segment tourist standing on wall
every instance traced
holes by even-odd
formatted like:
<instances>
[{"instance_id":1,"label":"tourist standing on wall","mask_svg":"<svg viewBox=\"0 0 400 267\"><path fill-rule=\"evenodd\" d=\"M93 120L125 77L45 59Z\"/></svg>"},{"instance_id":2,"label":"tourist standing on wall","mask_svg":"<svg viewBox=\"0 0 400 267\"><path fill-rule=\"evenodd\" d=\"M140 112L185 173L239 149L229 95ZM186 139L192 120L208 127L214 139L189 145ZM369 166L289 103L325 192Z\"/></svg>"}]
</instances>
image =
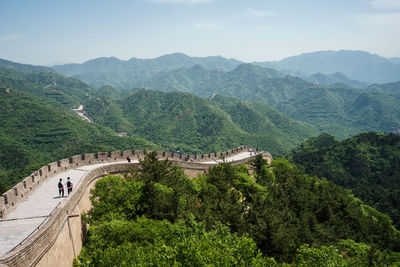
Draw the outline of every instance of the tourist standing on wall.
<instances>
[{"instance_id":1,"label":"tourist standing on wall","mask_svg":"<svg viewBox=\"0 0 400 267\"><path fill-rule=\"evenodd\" d=\"M62 181L62 179L60 179L58 185L59 193L59 197L62 197L60 196L64 197L64 187Z\"/></svg>"},{"instance_id":2,"label":"tourist standing on wall","mask_svg":"<svg viewBox=\"0 0 400 267\"><path fill-rule=\"evenodd\" d=\"M71 181L70 182L70 177L67 178L67 183L66 183L68 192L68 196L72 191L73 185Z\"/></svg>"}]
</instances>

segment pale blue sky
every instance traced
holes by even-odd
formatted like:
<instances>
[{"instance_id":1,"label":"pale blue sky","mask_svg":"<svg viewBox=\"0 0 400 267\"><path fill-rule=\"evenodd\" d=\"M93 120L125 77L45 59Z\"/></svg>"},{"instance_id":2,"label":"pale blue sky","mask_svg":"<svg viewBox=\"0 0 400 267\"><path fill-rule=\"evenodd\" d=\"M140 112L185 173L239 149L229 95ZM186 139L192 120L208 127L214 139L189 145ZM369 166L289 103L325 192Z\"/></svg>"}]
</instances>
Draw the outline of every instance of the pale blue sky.
<instances>
[{"instance_id":1,"label":"pale blue sky","mask_svg":"<svg viewBox=\"0 0 400 267\"><path fill-rule=\"evenodd\" d=\"M0 0L0 58L23 63L38 64L51 64L57 62L81 62L101 56L114 56L125 60L132 57L145 58L153 58L167 53L182 52L192 56L203 56L218 55L245 61L257 61L278 60L288 56L319 50L338 50L343 49L362 50L388 57L400 57L400 0L245 0L48 0Z\"/></svg>"}]
</instances>

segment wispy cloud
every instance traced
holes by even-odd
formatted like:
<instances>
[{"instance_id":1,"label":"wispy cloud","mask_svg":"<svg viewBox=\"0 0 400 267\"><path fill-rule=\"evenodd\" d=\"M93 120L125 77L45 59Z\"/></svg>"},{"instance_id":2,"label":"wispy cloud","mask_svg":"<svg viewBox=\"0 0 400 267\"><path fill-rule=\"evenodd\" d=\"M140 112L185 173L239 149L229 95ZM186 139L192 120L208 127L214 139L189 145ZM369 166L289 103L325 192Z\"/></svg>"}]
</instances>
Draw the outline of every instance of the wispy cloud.
<instances>
[{"instance_id":1,"label":"wispy cloud","mask_svg":"<svg viewBox=\"0 0 400 267\"><path fill-rule=\"evenodd\" d=\"M203 4L212 2L215 0L151 0L152 2L165 3L170 3L187 4Z\"/></svg>"},{"instance_id":2,"label":"wispy cloud","mask_svg":"<svg viewBox=\"0 0 400 267\"><path fill-rule=\"evenodd\" d=\"M13 35L8 35L0 36L0 40L7 41L12 40L16 40L21 38L23 36L16 34L11 34Z\"/></svg>"},{"instance_id":3,"label":"wispy cloud","mask_svg":"<svg viewBox=\"0 0 400 267\"><path fill-rule=\"evenodd\" d=\"M374 0L370 2L370 5L375 8L386 9L391 10L396 9L400 9L400 1L398 0Z\"/></svg>"},{"instance_id":4,"label":"wispy cloud","mask_svg":"<svg viewBox=\"0 0 400 267\"><path fill-rule=\"evenodd\" d=\"M264 17L273 16L277 14L278 13L274 11L262 10L250 8L249 8L247 9L246 9L245 13L256 17Z\"/></svg>"}]
</instances>

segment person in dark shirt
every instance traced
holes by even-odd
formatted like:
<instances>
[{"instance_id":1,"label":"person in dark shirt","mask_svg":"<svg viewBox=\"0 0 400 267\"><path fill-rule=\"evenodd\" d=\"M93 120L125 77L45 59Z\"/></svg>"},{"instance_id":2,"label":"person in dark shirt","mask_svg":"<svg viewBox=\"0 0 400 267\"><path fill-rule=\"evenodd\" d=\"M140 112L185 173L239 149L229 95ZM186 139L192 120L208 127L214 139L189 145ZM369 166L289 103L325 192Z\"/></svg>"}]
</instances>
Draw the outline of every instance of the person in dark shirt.
<instances>
[{"instance_id":1,"label":"person in dark shirt","mask_svg":"<svg viewBox=\"0 0 400 267\"><path fill-rule=\"evenodd\" d=\"M58 184L59 193L59 197L64 197L64 187L62 181L62 180L61 178Z\"/></svg>"},{"instance_id":2,"label":"person in dark shirt","mask_svg":"<svg viewBox=\"0 0 400 267\"><path fill-rule=\"evenodd\" d=\"M68 196L72 191L73 185L71 181L70 182L70 177L67 178L67 183L66 183L68 192Z\"/></svg>"}]
</instances>

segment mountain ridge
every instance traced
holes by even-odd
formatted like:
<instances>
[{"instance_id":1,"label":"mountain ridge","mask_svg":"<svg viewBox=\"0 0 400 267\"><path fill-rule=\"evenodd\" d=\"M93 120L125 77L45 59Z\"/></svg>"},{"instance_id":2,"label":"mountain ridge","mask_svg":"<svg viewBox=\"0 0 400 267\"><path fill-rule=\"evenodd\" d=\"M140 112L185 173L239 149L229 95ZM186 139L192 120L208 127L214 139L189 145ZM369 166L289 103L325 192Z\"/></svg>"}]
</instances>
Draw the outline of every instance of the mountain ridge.
<instances>
[{"instance_id":1,"label":"mountain ridge","mask_svg":"<svg viewBox=\"0 0 400 267\"><path fill-rule=\"evenodd\" d=\"M400 79L400 65L393 63L388 59L375 54L359 50L355 51L351 50L340 50L336 51L331 50L317 51L289 57L283 59L279 61L255 62L253 63L262 66L275 68L281 71L285 70L294 73L301 73L305 76L320 72L326 74L330 74L336 72L341 72L352 79L371 84L374 83L380 83L395 82Z\"/></svg>"}]
</instances>

